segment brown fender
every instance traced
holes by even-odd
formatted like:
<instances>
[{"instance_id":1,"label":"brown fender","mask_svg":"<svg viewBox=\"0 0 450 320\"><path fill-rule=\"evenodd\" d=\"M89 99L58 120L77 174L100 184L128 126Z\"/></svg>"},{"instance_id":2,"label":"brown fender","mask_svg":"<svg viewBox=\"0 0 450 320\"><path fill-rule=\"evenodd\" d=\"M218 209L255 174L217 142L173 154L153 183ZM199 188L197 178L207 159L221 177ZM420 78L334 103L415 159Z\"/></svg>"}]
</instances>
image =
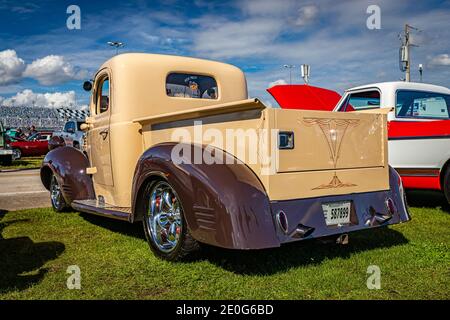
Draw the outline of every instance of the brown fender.
<instances>
[{"instance_id":1,"label":"brown fender","mask_svg":"<svg viewBox=\"0 0 450 320\"><path fill-rule=\"evenodd\" d=\"M263 186L253 171L243 163L237 160L231 155L216 149L223 157L223 164L175 164L171 159L171 152L176 143L165 143L156 145L145 152L139 160L134 175L132 197L133 211L135 215L132 220L142 220L143 197L142 193L147 183L153 179L166 179L175 189L181 200L187 225L192 236L198 241L217 246L236 249L253 249L275 247L280 245L276 235L276 230L272 216L268 197ZM191 155L204 150L203 146L185 145L191 149ZM230 162L231 157L234 164L225 164Z\"/></svg>"},{"instance_id":2,"label":"brown fender","mask_svg":"<svg viewBox=\"0 0 450 320\"><path fill-rule=\"evenodd\" d=\"M51 176L55 175L58 182L61 187L62 194L67 204L70 205L73 200L96 199L91 176L86 173L86 168L90 166L88 160L82 152L72 147L64 146L63 147L59 147L48 152L43 161L40 173L42 183L48 190L50 187Z\"/></svg>"}]
</instances>

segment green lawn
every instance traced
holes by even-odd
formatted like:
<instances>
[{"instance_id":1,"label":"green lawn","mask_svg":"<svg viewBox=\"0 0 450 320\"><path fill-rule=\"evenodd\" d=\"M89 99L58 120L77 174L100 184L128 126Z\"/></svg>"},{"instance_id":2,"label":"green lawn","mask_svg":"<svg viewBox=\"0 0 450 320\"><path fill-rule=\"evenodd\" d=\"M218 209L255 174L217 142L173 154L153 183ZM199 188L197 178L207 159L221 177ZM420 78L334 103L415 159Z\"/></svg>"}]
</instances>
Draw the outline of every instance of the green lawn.
<instances>
[{"instance_id":1,"label":"green lawn","mask_svg":"<svg viewBox=\"0 0 450 320\"><path fill-rule=\"evenodd\" d=\"M422 200L416 201L411 209L413 220L407 224L350 234L350 243L346 246L323 244L315 240L289 245L276 249L246 252L225 250L208 247L191 262L169 263L155 258L149 250L143 234L141 226L73 212L58 214L49 209L39 209L0 213L0 299L279 299L450 299L450 219L448 206L433 208L434 199L422 195ZM378 265L381 270L381 290L370 290L366 288L367 270L368 265ZM69 265L78 265L81 269L81 290L66 289L67 269Z\"/></svg>"},{"instance_id":2,"label":"green lawn","mask_svg":"<svg viewBox=\"0 0 450 320\"><path fill-rule=\"evenodd\" d=\"M18 160L14 160L10 166L5 166L0 164L0 171L3 170L27 169L36 168L40 168L41 165L43 160L44 156L39 156L37 157L24 157Z\"/></svg>"}]
</instances>

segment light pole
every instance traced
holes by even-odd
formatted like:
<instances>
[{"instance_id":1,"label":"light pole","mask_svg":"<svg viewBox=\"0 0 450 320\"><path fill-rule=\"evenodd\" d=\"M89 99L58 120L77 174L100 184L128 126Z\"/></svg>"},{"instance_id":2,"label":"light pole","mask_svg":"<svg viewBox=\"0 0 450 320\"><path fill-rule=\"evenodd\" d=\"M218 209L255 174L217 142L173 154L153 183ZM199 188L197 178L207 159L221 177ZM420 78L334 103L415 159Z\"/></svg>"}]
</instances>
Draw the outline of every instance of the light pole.
<instances>
[{"instance_id":1,"label":"light pole","mask_svg":"<svg viewBox=\"0 0 450 320\"><path fill-rule=\"evenodd\" d=\"M304 80L305 84L308 84L309 79L310 75L310 65L306 64L302 64L301 67L301 75Z\"/></svg>"},{"instance_id":2,"label":"light pole","mask_svg":"<svg viewBox=\"0 0 450 320\"><path fill-rule=\"evenodd\" d=\"M108 44L109 45L116 48L116 55L118 54L118 50L119 48L124 46L124 43L116 41L109 41Z\"/></svg>"},{"instance_id":3,"label":"light pole","mask_svg":"<svg viewBox=\"0 0 450 320\"><path fill-rule=\"evenodd\" d=\"M410 36L411 30L414 30L420 32L420 30L410 25L406 24L405 25L403 35L400 35L400 40L401 38L402 44L400 50L400 67L401 71L405 72L405 81L410 83L411 66L410 47L416 47L418 46L410 42Z\"/></svg>"},{"instance_id":4,"label":"light pole","mask_svg":"<svg viewBox=\"0 0 450 320\"><path fill-rule=\"evenodd\" d=\"M287 64L283 65L283 67L289 69L289 84L292 84L292 69L295 68L295 65L290 65Z\"/></svg>"}]
</instances>

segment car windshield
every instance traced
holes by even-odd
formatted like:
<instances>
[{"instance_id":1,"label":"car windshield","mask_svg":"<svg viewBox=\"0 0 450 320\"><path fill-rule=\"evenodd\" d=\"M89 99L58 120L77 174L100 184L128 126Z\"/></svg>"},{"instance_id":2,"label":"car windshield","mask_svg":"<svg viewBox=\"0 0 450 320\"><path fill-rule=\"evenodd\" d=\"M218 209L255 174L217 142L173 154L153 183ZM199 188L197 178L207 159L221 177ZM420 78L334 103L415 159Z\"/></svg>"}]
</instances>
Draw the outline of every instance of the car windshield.
<instances>
[{"instance_id":1,"label":"car windshield","mask_svg":"<svg viewBox=\"0 0 450 320\"><path fill-rule=\"evenodd\" d=\"M28 141L32 141L39 136L39 133L36 133L32 135L27 138Z\"/></svg>"}]
</instances>

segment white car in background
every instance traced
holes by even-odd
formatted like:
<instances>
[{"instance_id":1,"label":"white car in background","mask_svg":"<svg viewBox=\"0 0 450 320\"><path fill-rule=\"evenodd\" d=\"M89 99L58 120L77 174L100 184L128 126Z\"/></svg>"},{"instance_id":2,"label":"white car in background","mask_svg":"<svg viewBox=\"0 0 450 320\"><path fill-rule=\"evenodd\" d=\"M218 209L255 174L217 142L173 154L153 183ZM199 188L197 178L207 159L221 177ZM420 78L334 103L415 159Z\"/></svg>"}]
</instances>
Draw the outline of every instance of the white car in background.
<instances>
[{"instance_id":1,"label":"white car in background","mask_svg":"<svg viewBox=\"0 0 450 320\"><path fill-rule=\"evenodd\" d=\"M80 131L80 126L85 122L81 120L68 120L64 126L63 131L55 132L54 131L53 136L58 136L63 139L66 146L71 146L81 150L83 146L85 133L81 129Z\"/></svg>"},{"instance_id":2,"label":"white car in background","mask_svg":"<svg viewBox=\"0 0 450 320\"><path fill-rule=\"evenodd\" d=\"M443 191L450 204L450 88L428 84L397 81L370 84L347 89L333 111L339 112L360 111L368 112L372 109L386 108L388 113L389 164L396 169L401 176L405 188L416 189L430 189Z\"/></svg>"}]
</instances>

